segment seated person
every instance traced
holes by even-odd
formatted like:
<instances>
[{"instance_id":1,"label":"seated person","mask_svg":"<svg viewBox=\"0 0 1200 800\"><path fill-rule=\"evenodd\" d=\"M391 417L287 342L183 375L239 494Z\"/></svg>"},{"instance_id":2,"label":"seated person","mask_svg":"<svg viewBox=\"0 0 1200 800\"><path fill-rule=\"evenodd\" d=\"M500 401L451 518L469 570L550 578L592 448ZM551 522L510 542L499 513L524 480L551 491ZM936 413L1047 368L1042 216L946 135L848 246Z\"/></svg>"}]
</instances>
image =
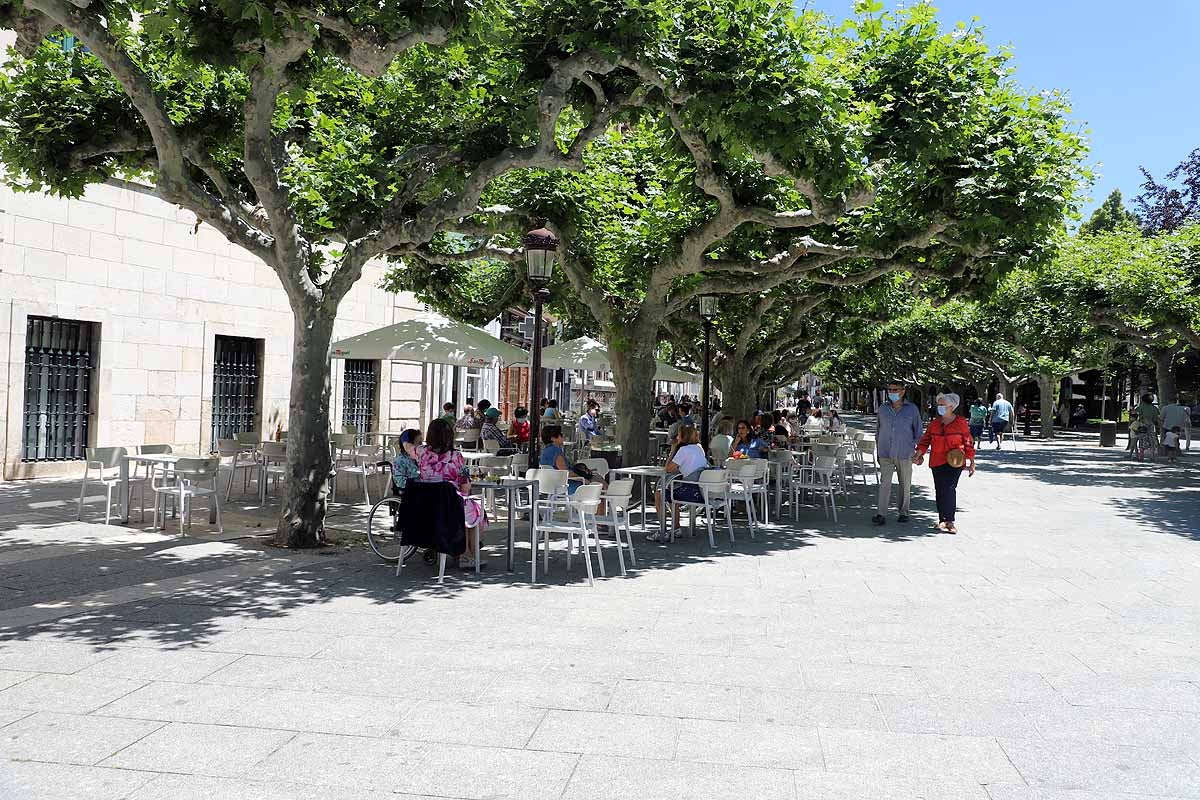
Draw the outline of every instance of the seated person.
<instances>
[{"instance_id":1,"label":"seated person","mask_svg":"<svg viewBox=\"0 0 1200 800\"><path fill-rule=\"evenodd\" d=\"M680 416L679 421L682 425L695 426L695 422L692 413L692 407L690 403L684 402L677 407Z\"/></svg>"},{"instance_id":2,"label":"seated person","mask_svg":"<svg viewBox=\"0 0 1200 800\"><path fill-rule=\"evenodd\" d=\"M584 476L568 462L563 445L564 439L561 425L549 425L542 428L541 435L543 446L539 458L539 467L563 470L586 479L587 483L604 484L604 480ZM582 482L568 480L568 494L574 494ZM598 509L597 514L603 514L603 502Z\"/></svg>"},{"instance_id":3,"label":"seated person","mask_svg":"<svg viewBox=\"0 0 1200 800\"><path fill-rule=\"evenodd\" d=\"M820 408L813 408L811 415L807 419L804 425L804 430L811 434L818 434L824 431L825 425Z\"/></svg>"},{"instance_id":4,"label":"seated person","mask_svg":"<svg viewBox=\"0 0 1200 800\"><path fill-rule=\"evenodd\" d=\"M660 411L657 418L660 428L669 429L679 416L677 406L672 402L668 402Z\"/></svg>"},{"instance_id":5,"label":"seated person","mask_svg":"<svg viewBox=\"0 0 1200 800\"><path fill-rule=\"evenodd\" d=\"M523 407L518 407L514 412L514 418L510 426L508 434L510 441L519 446L525 445L529 442L530 434L530 427L529 414L528 410Z\"/></svg>"},{"instance_id":6,"label":"seated person","mask_svg":"<svg viewBox=\"0 0 1200 800\"><path fill-rule=\"evenodd\" d=\"M443 412L441 418L445 420L452 426L456 426L457 422L457 419L455 415L455 405L451 402L444 403L442 408Z\"/></svg>"},{"instance_id":7,"label":"seated person","mask_svg":"<svg viewBox=\"0 0 1200 800\"><path fill-rule=\"evenodd\" d=\"M683 481L697 481L702 472L710 466L706 455L699 443L699 433L694 426L685 426L680 429L677 443L668 457L665 470L668 475L681 475ZM686 483L678 484L673 481L667 487L667 501L671 502L675 499L685 502L703 503L703 495L699 486L694 483ZM673 527L679 527L679 506L673 506ZM662 494L660 490L656 495L656 507L660 516L662 513ZM646 537L648 541L660 541L657 533L651 533Z\"/></svg>"},{"instance_id":8,"label":"seated person","mask_svg":"<svg viewBox=\"0 0 1200 800\"><path fill-rule=\"evenodd\" d=\"M447 481L455 485L462 500L466 524L467 552L460 558L459 566L464 569L474 569L475 526L486 526L486 518L480 502L470 496L470 480L465 461L461 453L454 448L454 429L444 420L437 418L430 423L426 437L427 445L418 455L419 478L424 481Z\"/></svg>"},{"instance_id":9,"label":"seated person","mask_svg":"<svg viewBox=\"0 0 1200 800\"><path fill-rule=\"evenodd\" d=\"M480 438L484 441L495 441L500 445L496 455L511 455L517 453L517 448L498 427L497 422L500 417L500 410L494 407L489 407L483 414L484 421L481 430Z\"/></svg>"},{"instance_id":10,"label":"seated person","mask_svg":"<svg viewBox=\"0 0 1200 800\"><path fill-rule=\"evenodd\" d=\"M481 429L485 421L485 414L492 407L492 403L486 399L481 399L476 406L475 423L476 427Z\"/></svg>"},{"instance_id":11,"label":"seated person","mask_svg":"<svg viewBox=\"0 0 1200 800\"><path fill-rule=\"evenodd\" d=\"M837 409L830 409L826 418L826 423L828 431L832 433L843 433L847 430L844 422L840 417Z\"/></svg>"},{"instance_id":12,"label":"seated person","mask_svg":"<svg viewBox=\"0 0 1200 800\"><path fill-rule=\"evenodd\" d=\"M733 421L725 417L716 426L717 433L712 437L709 443L709 450L714 460L718 462L724 461L732 450L733 444Z\"/></svg>"},{"instance_id":13,"label":"seated person","mask_svg":"<svg viewBox=\"0 0 1200 800\"><path fill-rule=\"evenodd\" d=\"M422 437L420 431L415 429L407 429L400 436L401 450L394 458L392 462L392 481L395 493L402 491L408 480L419 478L420 473L418 461L422 447Z\"/></svg>"},{"instance_id":14,"label":"seated person","mask_svg":"<svg viewBox=\"0 0 1200 800\"><path fill-rule=\"evenodd\" d=\"M753 432L750 422L746 420L741 420L737 423L736 432L733 441L733 447L732 452L744 453L748 458L765 458L769 449L768 444L759 436Z\"/></svg>"},{"instance_id":15,"label":"seated person","mask_svg":"<svg viewBox=\"0 0 1200 800\"><path fill-rule=\"evenodd\" d=\"M554 399L550 399L546 401L546 407L543 414L543 418L557 423L561 422L562 416L558 409L558 402Z\"/></svg>"},{"instance_id":16,"label":"seated person","mask_svg":"<svg viewBox=\"0 0 1200 800\"><path fill-rule=\"evenodd\" d=\"M599 432L598 414L599 410L598 406L593 405L588 408L587 412L580 417L577 424L577 433L582 441L588 441Z\"/></svg>"},{"instance_id":17,"label":"seated person","mask_svg":"<svg viewBox=\"0 0 1200 800\"><path fill-rule=\"evenodd\" d=\"M454 427L460 430L468 430L475 427L475 407L469 401L464 410L462 416L459 417Z\"/></svg>"}]
</instances>

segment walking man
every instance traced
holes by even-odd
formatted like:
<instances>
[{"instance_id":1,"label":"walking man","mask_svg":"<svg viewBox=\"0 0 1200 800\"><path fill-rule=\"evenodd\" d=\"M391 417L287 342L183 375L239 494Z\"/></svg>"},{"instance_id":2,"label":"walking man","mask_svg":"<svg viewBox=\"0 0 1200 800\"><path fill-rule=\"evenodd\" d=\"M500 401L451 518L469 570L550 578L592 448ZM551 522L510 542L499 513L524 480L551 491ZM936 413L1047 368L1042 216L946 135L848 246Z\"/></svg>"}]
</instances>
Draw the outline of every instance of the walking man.
<instances>
[{"instance_id":1,"label":"walking man","mask_svg":"<svg viewBox=\"0 0 1200 800\"><path fill-rule=\"evenodd\" d=\"M1001 449L1003 441L1003 436L1013 422L1014 408L1005 398L1003 393L997 393L995 402L991 405L992 415L992 430L996 440L995 449Z\"/></svg>"},{"instance_id":2,"label":"walking man","mask_svg":"<svg viewBox=\"0 0 1200 800\"><path fill-rule=\"evenodd\" d=\"M910 504L913 452L923 433L922 419L916 405L905 399L904 385L898 381L888 383L887 392L888 403L877 409L876 453L881 472L878 498L877 513L872 519L872 523L877 526L885 524L891 493L893 472L897 475L900 486L900 497L898 522L907 522Z\"/></svg>"}]
</instances>

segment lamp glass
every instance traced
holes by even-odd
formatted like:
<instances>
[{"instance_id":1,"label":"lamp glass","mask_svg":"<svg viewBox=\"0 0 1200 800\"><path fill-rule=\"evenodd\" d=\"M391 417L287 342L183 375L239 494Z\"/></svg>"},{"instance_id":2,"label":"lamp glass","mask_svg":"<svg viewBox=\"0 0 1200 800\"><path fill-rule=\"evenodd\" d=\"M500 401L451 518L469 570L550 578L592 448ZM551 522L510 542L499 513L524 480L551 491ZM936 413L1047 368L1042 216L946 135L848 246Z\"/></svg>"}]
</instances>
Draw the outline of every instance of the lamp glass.
<instances>
[{"instance_id":1,"label":"lamp glass","mask_svg":"<svg viewBox=\"0 0 1200 800\"><path fill-rule=\"evenodd\" d=\"M716 315L717 311L717 297L714 295L702 295L700 299L700 310L701 316L710 319Z\"/></svg>"}]
</instances>

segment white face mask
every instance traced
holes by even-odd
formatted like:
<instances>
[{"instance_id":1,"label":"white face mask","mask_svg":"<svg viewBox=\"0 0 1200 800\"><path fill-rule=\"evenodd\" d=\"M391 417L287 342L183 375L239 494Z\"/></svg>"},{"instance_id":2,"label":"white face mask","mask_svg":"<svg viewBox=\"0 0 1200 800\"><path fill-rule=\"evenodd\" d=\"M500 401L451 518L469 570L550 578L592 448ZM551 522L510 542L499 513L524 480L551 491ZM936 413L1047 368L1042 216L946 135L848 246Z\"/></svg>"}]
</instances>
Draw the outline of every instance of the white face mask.
<instances>
[{"instance_id":1,"label":"white face mask","mask_svg":"<svg viewBox=\"0 0 1200 800\"><path fill-rule=\"evenodd\" d=\"M945 405L938 405L938 412L939 416L946 416L950 411L949 407Z\"/></svg>"}]
</instances>

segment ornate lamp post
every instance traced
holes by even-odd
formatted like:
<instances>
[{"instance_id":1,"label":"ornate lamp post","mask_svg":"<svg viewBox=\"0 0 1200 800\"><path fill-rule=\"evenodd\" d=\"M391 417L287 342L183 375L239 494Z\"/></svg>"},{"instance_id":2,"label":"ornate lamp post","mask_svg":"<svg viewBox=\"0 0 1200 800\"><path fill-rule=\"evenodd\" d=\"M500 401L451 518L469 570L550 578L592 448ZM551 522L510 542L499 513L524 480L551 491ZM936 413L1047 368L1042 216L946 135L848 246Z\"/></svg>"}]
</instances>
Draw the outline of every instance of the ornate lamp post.
<instances>
[{"instance_id":1,"label":"ornate lamp post","mask_svg":"<svg viewBox=\"0 0 1200 800\"><path fill-rule=\"evenodd\" d=\"M525 251L529 283L535 306L529 393L531 417L528 467L534 468L538 466L540 446L540 414L537 409L541 391L540 382L542 351L542 315L543 303L550 293L546 287L552 277L559 243L559 239L541 223L541 227L527 232L522 241Z\"/></svg>"},{"instance_id":2,"label":"ornate lamp post","mask_svg":"<svg viewBox=\"0 0 1200 800\"><path fill-rule=\"evenodd\" d=\"M702 397L701 402L702 409L701 426L701 446L707 450L709 439L709 421L711 416L710 403L710 339L712 319L717 314L717 296L709 294L700 296L700 312L703 319L704 337Z\"/></svg>"}]
</instances>

